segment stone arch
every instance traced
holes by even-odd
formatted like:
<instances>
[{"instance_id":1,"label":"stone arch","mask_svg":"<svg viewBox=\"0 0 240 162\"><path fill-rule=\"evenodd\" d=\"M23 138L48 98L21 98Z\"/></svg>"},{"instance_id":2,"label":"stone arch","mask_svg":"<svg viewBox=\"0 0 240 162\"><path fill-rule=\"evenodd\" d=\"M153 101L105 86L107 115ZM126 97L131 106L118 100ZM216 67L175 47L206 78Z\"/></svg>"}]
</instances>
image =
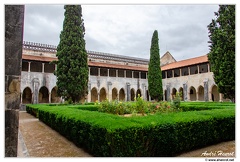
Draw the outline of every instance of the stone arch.
<instances>
[{"instance_id":1,"label":"stone arch","mask_svg":"<svg viewBox=\"0 0 240 162\"><path fill-rule=\"evenodd\" d=\"M141 89L138 89L136 92L136 96L137 98L139 94L141 98L142 95L141 90Z\"/></svg>"},{"instance_id":2,"label":"stone arch","mask_svg":"<svg viewBox=\"0 0 240 162\"><path fill-rule=\"evenodd\" d=\"M106 98L107 94L106 91L104 87L103 86L100 90L100 97L99 95L100 99L100 102L104 101L105 99L106 101L107 96Z\"/></svg>"},{"instance_id":3,"label":"stone arch","mask_svg":"<svg viewBox=\"0 0 240 162\"><path fill-rule=\"evenodd\" d=\"M204 90L203 86L200 85L198 88L198 100L200 101L204 101Z\"/></svg>"},{"instance_id":4,"label":"stone arch","mask_svg":"<svg viewBox=\"0 0 240 162\"><path fill-rule=\"evenodd\" d=\"M134 101L135 93L135 91L133 87L130 91L131 97L131 101Z\"/></svg>"},{"instance_id":5,"label":"stone arch","mask_svg":"<svg viewBox=\"0 0 240 162\"><path fill-rule=\"evenodd\" d=\"M51 103L56 103L60 102L60 97L58 97L57 92L57 87L56 86L52 88L51 93Z\"/></svg>"},{"instance_id":6,"label":"stone arch","mask_svg":"<svg viewBox=\"0 0 240 162\"><path fill-rule=\"evenodd\" d=\"M39 91L39 103L49 103L49 92L47 88L48 87L42 86Z\"/></svg>"},{"instance_id":7,"label":"stone arch","mask_svg":"<svg viewBox=\"0 0 240 162\"><path fill-rule=\"evenodd\" d=\"M112 100L117 100L118 98L118 92L116 88L113 88L112 91Z\"/></svg>"},{"instance_id":8,"label":"stone arch","mask_svg":"<svg viewBox=\"0 0 240 162\"><path fill-rule=\"evenodd\" d=\"M96 86L95 88L94 86L91 90L91 102L96 102L97 99L98 101L98 94Z\"/></svg>"},{"instance_id":9,"label":"stone arch","mask_svg":"<svg viewBox=\"0 0 240 162\"><path fill-rule=\"evenodd\" d=\"M215 84L212 88L212 101L214 101L218 102L219 100L219 94L218 89L216 85Z\"/></svg>"},{"instance_id":10,"label":"stone arch","mask_svg":"<svg viewBox=\"0 0 240 162\"><path fill-rule=\"evenodd\" d=\"M190 97L190 101L196 101L196 90L192 85L189 90Z\"/></svg>"},{"instance_id":11,"label":"stone arch","mask_svg":"<svg viewBox=\"0 0 240 162\"><path fill-rule=\"evenodd\" d=\"M23 104L27 104L32 103L32 92L30 88L28 87L26 87L23 91L22 98L22 102Z\"/></svg>"},{"instance_id":12,"label":"stone arch","mask_svg":"<svg viewBox=\"0 0 240 162\"><path fill-rule=\"evenodd\" d=\"M176 88L173 88L172 91L172 99L174 99L176 95L177 91Z\"/></svg>"},{"instance_id":13,"label":"stone arch","mask_svg":"<svg viewBox=\"0 0 240 162\"><path fill-rule=\"evenodd\" d=\"M121 88L119 92L119 100L121 101L125 101L125 92L123 88Z\"/></svg>"},{"instance_id":14,"label":"stone arch","mask_svg":"<svg viewBox=\"0 0 240 162\"><path fill-rule=\"evenodd\" d=\"M181 94L181 100L183 100L184 92L182 87L180 87L178 91L179 93L180 96Z\"/></svg>"}]
</instances>

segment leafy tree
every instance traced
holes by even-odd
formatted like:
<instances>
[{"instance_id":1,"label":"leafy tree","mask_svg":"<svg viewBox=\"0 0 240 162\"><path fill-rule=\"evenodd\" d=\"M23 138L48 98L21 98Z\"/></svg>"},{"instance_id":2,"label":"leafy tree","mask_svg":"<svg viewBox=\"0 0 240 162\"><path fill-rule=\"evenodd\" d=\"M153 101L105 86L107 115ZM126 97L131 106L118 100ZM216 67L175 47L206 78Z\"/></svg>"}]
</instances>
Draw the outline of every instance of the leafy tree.
<instances>
[{"instance_id":1,"label":"leafy tree","mask_svg":"<svg viewBox=\"0 0 240 162\"><path fill-rule=\"evenodd\" d=\"M83 21L82 16L82 9L80 5L64 5L65 12L64 14L65 18L63 24L63 29L60 35L60 41L57 47L57 53L58 61L54 62L57 64L57 69L54 74L57 76L57 83L58 91L57 89L58 94L66 99L71 101L75 103L85 98L86 93L87 95L88 83L88 72L87 53L85 47L85 42L84 38L85 30Z\"/></svg>"},{"instance_id":2,"label":"leafy tree","mask_svg":"<svg viewBox=\"0 0 240 162\"><path fill-rule=\"evenodd\" d=\"M210 51L208 57L211 67L211 69L214 74L214 80L218 87L219 92L223 94L227 98L231 99L233 102L235 99L235 5L220 5L218 12L215 12L216 20L214 18L208 26L209 34L210 42L209 40L210 46Z\"/></svg>"},{"instance_id":3,"label":"leafy tree","mask_svg":"<svg viewBox=\"0 0 240 162\"><path fill-rule=\"evenodd\" d=\"M160 60L159 49L158 38L158 34L157 30L155 30L152 37L150 53L150 60L148 70L148 84L150 96L157 101L162 100L163 95L162 82L162 74L160 66Z\"/></svg>"}]
</instances>

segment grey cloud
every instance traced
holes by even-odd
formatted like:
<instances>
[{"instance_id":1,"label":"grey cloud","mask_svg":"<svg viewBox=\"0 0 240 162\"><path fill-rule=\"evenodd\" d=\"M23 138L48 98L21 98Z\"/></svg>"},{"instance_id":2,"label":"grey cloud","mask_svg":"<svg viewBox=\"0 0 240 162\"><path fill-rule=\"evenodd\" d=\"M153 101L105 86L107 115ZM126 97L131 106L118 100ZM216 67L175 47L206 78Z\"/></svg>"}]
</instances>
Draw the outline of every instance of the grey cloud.
<instances>
[{"instance_id":1,"label":"grey cloud","mask_svg":"<svg viewBox=\"0 0 240 162\"><path fill-rule=\"evenodd\" d=\"M108 5L82 5L84 24L85 22L86 33L85 37L87 50L92 50L102 52L133 56L147 58L149 58L151 39L154 30L158 30L159 37L160 55L162 56L167 50L178 60L185 58L194 57L200 55L206 54L209 50L207 42L208 40L208 35L207 26L214 17L214 12L218 10L218 5L116 5L112 6ZM59 35L62 29L64 14L63 5L26 5L24 39L27 41L33 41L41 43L57 45L59 42Z\"/></svg>"}]
</instances>

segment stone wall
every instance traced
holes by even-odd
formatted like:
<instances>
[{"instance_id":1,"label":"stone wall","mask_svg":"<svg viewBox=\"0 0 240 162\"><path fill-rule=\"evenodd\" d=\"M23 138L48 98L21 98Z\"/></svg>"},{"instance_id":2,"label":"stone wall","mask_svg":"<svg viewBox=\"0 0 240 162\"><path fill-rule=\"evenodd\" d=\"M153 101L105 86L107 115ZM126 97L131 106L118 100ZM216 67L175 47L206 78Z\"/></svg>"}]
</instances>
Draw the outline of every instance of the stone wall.
<instances>
[{"instance_id":1,"label":"stone wall","mask_svg":"<svg viewBox=\"0 0 240 162\"><path fill-rule=\"evenodd\" d=\"M139 88L143 97L147 97L145 93L147 89L146 85L148 85L147 79L131 78L117 77L93 76L89 76L89 93L87 97L87 101L90 102L91 100L91 91L94 86L97 90L97 93L100 93L100 91L103 87L105 90L107 95L106 97L110 99L111 99L112 93L112 89L115 88L118 90L118 94L121 88L123 88L125 93L125 100L127 100L127 95L129 95L129 93L127 93L127 83L128 83L130 87L128 88L133 89L134 89L135 93ZM46 87L51 98L51 93L52 89L56 86L56 82L57 80L55 75L51 73L32 72L28 72L22 71L21 74L22 79L21 80L21 93L22 95L24 90L28 87L31 91L33 96L32 97L32 102L35 103L39 103L39 99L38 99L40 87Z\"/></svg>"},{"instance_id":2,"label":"stone wall","mask_svg":"<svg viewBox=\"0 0 240 162\"><path fill-rule=\"evenodd\" d=\"M196 89L196 93L199 93L199 88L200 86L204 88L204 94L202 94L204 98L204 101L211 101L211 94L212 88L215 84L213 77L213 73L212 72L208 72L206 73L205 73L190 75L178 77L169 78L163 79L163 90L168 90L169 88L169 94L167 94L168 98L171 99L172 99L171 92L172 94L172 89L175 88L179 93L179 89L182 88L183 88L184 95L183 97L185 101L190 101L190 95L191 97L190 90L192 88ZM197 101L197 98L196 99Z\"/></svg>"}]
</instances>

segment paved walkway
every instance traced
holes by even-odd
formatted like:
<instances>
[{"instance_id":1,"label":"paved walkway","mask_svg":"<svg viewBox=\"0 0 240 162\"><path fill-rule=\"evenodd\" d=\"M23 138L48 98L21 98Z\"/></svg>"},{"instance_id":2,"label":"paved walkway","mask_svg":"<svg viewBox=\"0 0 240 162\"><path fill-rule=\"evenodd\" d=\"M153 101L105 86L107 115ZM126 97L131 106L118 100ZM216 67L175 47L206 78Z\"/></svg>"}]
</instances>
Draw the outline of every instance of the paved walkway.
<instances>
[{"instance_id":1,"label":"paved walkway","mask_svg":"<svg viewBox=\"0 0 240 162\"><path fill-rule=\"evenodd\" d=\"M23 111L19 111L19 128L18 153L18 157L92 157L88 153L81 149L76 146L71 142L54 130L33 116Z\"/></svg>"},{"instance_id":2,"label":"paved walkway","mask_svg":"<svg viewBox=\"0 0 240 162\"><path fill-rule=\"evenodd\" d=\"M18 150L18 157L90 157L92 156L65 138L42 122L33 116L29 114L24 111L20 111L19 116L19 127ZM218 152L222 150L222 153L233 153L233 156L227 156L230 157L235 157L235 141L231 141L227 142L223 142L219 144L207 147L189 152L179 155L178 157L213 157L213 154ZM216 155L215 157L219 157L217 154Z\"/></svg>"}]
</instances>

